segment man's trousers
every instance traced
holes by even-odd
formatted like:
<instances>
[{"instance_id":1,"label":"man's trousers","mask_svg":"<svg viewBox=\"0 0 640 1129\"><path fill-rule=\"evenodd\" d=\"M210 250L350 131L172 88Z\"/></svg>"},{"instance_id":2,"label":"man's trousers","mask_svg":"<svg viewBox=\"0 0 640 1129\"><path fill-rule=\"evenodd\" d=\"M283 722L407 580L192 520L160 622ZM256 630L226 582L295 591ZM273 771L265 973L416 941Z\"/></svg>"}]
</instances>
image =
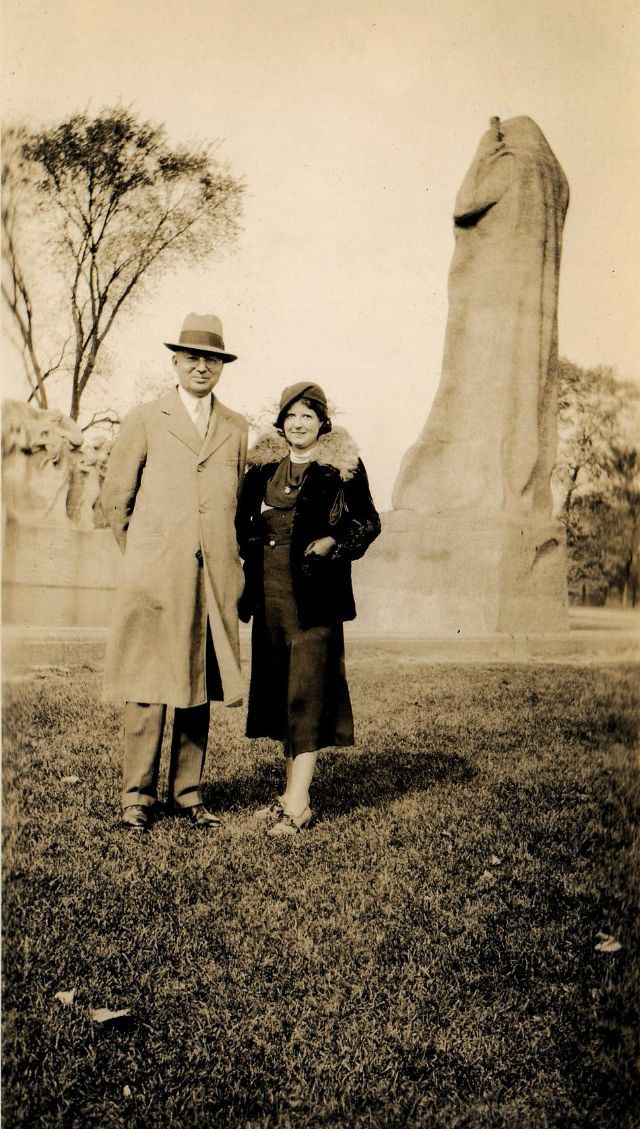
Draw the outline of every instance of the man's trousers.
<instances>
[{"instance_id":1,"label":"man's trousers","mask_svg":"<svg viewBox=\"0 0 640 1129\"><path fill-rule=\"evenodd\" d=\"M124 735L124 763L122 803L123 807L134 805L151 806L156 803L161 750L167 710L167 705L127 702L125 706ZM168 801L170 805L185 808L193 807L201 802L200 787L208 739L210 707L208 703L185 709L176 708L174 714L168 782Z\"/></svg>"}]
</instances>

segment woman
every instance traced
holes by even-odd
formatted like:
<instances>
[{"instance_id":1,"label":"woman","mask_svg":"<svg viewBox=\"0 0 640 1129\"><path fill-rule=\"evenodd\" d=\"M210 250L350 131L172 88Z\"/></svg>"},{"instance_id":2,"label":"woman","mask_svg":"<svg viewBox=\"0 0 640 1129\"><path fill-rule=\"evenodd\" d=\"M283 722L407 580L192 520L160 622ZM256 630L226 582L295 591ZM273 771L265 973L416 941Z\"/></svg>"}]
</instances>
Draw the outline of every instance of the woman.
<instances>
[{"instance_id":1,"label":"woman","mask_svg":"<svg viewBox=\"0 0 640 1129\"><path fill-rule=\"evenodd\" d=\"M262 810L277 817L271 835L294 835L310 823L309 789L320 747L354 745L353 721L344 663L343 621L353 619L356 613L351 582L351 561L361 557L380 531L380 522L369 491L367 476L352 439L343 428L332 429L325 393L317 384L301 382L284 389L275 428L261 435L248 456L248 465L238 509L237 533L247 581L239 611L245 622L253 616L252 663L246 736L282 740L286 762L286 788L271 809Z\"/></svg>"}]
</instances>

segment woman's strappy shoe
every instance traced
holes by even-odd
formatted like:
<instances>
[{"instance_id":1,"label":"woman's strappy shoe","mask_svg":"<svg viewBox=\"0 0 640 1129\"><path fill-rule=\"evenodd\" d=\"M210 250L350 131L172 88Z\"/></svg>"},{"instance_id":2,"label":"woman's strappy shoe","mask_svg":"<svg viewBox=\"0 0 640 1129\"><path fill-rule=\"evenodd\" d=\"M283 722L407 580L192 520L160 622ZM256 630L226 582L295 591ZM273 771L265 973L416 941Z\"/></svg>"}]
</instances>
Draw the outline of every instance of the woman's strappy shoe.
<instances>
[{"instance_id":1,"label":"woman's strappy shoe","mask_svg":"<svg viewBox=\"0 0 640 1129\"><path fill-rule=\"evenodd\" d=\"M295 817L283 810L281 818L269 829L268 833L271 837L292 836L307 828L311 822L313 814L309 806L307 806L300 815Z\"/></svg>"},{"instance_id":2,"label":"woman's strappy shoe","mask_svg":"<svg viewBox=\"0 0 640 1129\"><path fill-rule=\"evenodd\" d=\"M284 810L283 800L281 796L277 796L272 803L259 809L255 813L255 818L262 821L274 821L281 818Z\"/></svg>"}]
</instances>

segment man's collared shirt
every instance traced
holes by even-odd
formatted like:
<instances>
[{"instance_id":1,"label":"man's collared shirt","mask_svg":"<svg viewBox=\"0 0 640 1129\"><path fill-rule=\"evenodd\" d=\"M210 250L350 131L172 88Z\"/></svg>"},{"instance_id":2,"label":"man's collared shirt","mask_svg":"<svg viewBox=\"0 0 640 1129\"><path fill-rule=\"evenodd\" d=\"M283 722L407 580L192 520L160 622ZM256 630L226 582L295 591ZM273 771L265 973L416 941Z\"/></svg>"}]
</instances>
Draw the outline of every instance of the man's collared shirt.
<instances>
[{"instance_id":1,"label":"man's collared shirt","mask_svg":"<svg viewBox=\"0 0 640 1129\"><path fill-rule=\"evenodd\" d=\"M215 421L215 398L212 393L205 397L195 397L178 383L177 388L178 393L183 404L199 433L202 434L201 419L198 414L199 405L203 405L209 413L209 421L208 428L210 433L213 429Z\"/></svg>"}]
</instances>

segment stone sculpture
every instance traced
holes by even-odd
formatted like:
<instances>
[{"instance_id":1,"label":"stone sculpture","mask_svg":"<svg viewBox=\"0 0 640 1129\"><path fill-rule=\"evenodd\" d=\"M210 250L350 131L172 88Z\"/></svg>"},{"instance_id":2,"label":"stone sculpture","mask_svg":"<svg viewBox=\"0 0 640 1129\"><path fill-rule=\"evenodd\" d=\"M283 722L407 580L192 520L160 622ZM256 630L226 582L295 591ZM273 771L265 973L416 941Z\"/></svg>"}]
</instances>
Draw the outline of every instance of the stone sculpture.
<instances>
[{"instance_id":1,"label":"stone sculpture","mask_svg":"<svg viewBox=\"0 0 640 1129\"><path fill-rule=\"evenodd\" d=\"M3 462L3 490L6 517L24 524L50 526L68 525L67 500L72 471L73 455L82 445L84 435L78 425L61 411L40 409L24 402L8 400L4 402L2 430Z\"/></svg>"},{"instance_id":2,"label":"stone sculpture","mask_svg":"<svg viewBox=\"0 0 640 1129\"><path fill-rule=\"evenodd\" d=\"M4 511L6 518L23 524L47 527L70 525L85 530L105 527L106 523L100 507L99 496L111 444L104 434L87 438L77 424L61 411L40 409L23 401L4 401L2 432Z\"/></svg>"},{"instance_id":3,"label":"stone sculpture","mask_svg":"<svg viewBox=\"0 0 640 1129\"><path fill-rule=\"evenodd\" d=\"M79 426L61 411L43 410L23 402L4 401L2 421L4 528L3 549L3 617L6 624L65 627L107 625L120 556L110 531L102 527L105 523L97 498L108 451L107 441L99 438L87 443Z\"/></svg>"},{"instance_id":4,"label":"stone sculpture","mask_svg":"<svg viewBox=\"0 0 640 1129\"><path fill-rule=\"evenodd\" d=\"M86 440L74 459L67 503L67 511L72 521L79 528L84 529L105 528L106 524L100 503L100 493L110 447L105 435L97 435L90 441Z\"/></svg>"},{"instance_id":5,"label":"stone sculpture","mask_svg":"<svg viewBox=\"0 0 640 1129\"><path fill-rule=\"evenodd\" d=\"M403 458L393 495L393 511L383 516L383 531L359 570L358 598L360 628L373 632L460 638L562 631L567 625L565 533L553 517L550 479L556 453L557 306L562 232L569 194L565 175L538 126L527 116L501 122L494 117L458 192L454 210L455 248L449 276L449 310L441 381L423 432Z\"/></svg>"},{"instance_id":6,"label":"stone sculpture","mask_svg":"<svg viewBox=\"0 0 640 1129\"><path fill-rule=\"evenodd\" d=\"M551 514L550 478L556 451L557 302L562 231L568 200L568 184L560 166L538 126L529 117L517 117L501 123L495 118L482 140L457 196L454 215L456 245L449 277L449 313L440 386L422 435L404 457L393 495L393 507L422 513L463 509L484 513Z\"/></svg>"}]
</instances>

